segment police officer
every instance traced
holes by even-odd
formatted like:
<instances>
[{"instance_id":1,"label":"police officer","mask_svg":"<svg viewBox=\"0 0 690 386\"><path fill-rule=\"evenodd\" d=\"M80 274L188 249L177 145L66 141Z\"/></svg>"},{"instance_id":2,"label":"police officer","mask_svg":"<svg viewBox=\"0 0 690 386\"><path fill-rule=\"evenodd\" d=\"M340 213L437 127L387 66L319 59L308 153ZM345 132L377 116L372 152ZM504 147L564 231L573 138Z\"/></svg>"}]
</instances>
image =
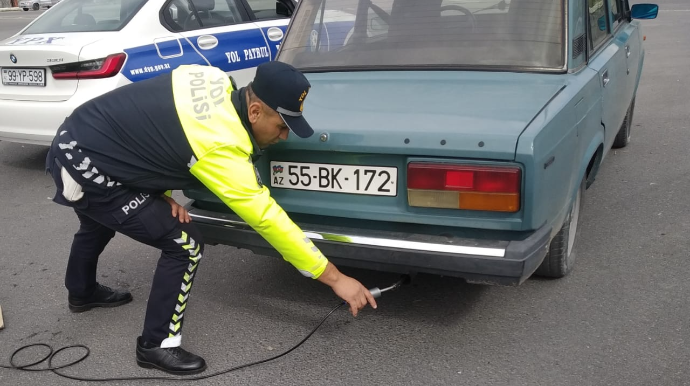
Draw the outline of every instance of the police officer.
<instances>
[{"instance_id":1,"label":"police officer","mask_svg":"<svg viewBox=\"0 0 690 386\"><path fill-rule=\"evenodd\" d=\"M132 294L106 287L95 281L98 257L116 232L161 250L149 297L142 335L137 338L136 359L139 366L158 369L174 374L195 374L205 370L206 364L202 358L181 348L181 331L193 281L204 252L204 245L186 210L171 198L171 190L206 187L250 225L302 274L330 286L337 295L348 303L354 316L368 303L376 309L376 303L370 292L356 280L340 273L290 219L261 183L253 163L265 147L287 138L290 131L302 138L311 136L313 131L301 113L311 85L302 74L288 64L272 61L258 66L253 83L239 89L221 69L205 66L182 66L169 73L118 88L83 104L72 113L59 128L46 159L46 167L56 183L55 202L73 208L81 223L73 241L66 270L65 284L68 291L68 305L72 312L83 312L95 307L116 307L132 301Z\"/></svg>"}]
</instances>

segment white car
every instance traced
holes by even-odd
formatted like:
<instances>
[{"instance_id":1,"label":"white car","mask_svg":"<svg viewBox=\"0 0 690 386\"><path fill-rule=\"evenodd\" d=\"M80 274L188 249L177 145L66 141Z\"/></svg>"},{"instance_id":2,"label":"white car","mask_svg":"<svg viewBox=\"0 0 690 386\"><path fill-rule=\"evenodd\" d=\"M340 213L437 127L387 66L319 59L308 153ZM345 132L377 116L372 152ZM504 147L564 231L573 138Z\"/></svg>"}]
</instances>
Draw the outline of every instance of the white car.
<instances>
[{"instance_id":1,"label":"white car","mask_svg":"<svg viewBox=\"0 0 690 386\"><path fill-rule=\"evenodd\" d=\"M35 11L39 10L41 5L40 1L38 0L21 0L17 5L25 11L29 11L31 9Z\"/></svg>"},{"instance_id":2,"label":"white car","mask_svg":"<svg viewBox=\"0 0 690 386\"><path fill-rule=\"evenodd\" d=\"M121 86L161 74L184 64L212 65L221 68L234 78L238 86L246 85L253 78L256 66L275 57L296 3L290 0L62 0L14 36L0 42L0 140L12 142L49 145L61 123L79 105L97 96Z\"/></svg>"}]
</instances>

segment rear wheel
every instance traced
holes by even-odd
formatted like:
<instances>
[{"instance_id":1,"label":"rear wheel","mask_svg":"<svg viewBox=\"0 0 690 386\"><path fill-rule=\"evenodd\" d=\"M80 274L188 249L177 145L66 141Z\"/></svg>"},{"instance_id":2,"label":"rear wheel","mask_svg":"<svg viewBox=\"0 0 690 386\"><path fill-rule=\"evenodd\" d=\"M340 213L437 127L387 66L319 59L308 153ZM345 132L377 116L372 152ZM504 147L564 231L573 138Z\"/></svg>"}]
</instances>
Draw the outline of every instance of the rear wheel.
<instances>
[{"instance_id":1,"label":"rear wheel","mask_svg":"<svg viewBox=\"0 0 690 386\"><path fill-rule=\"evenodd\" d=\"M625 117L624 121L615 139L612 148L622 148L628 145L631 138L631 134L632 122L635 104L635 98L633 98Z\"/></svg>"},{"instance_id":2,"label":"rear wheel","mask_svg":"<svg viewBox=\"0 0 690 386\"><path fill-rule=\"evenodd\" d=\"M38 3L34 3L32 8L34 11L38 11L40 7Z\"/></svg>"},{"instance_id":3,"label":"rear wheel","mask_svg":"<svg viewBox=\"0 0 690 386\"><path fill-rule=\"evenodd\" d=\"M567 216L561 229L551 241L548 252L542 263L535 272L536 275L544 277L557 278L565 277L572 269L575 261L575 256L573 250L577 236L577 231L582 200L586 187L586 178L583 178L578 189L576 196L571 204L571 208Z\"/></svg>"}]
</instances>

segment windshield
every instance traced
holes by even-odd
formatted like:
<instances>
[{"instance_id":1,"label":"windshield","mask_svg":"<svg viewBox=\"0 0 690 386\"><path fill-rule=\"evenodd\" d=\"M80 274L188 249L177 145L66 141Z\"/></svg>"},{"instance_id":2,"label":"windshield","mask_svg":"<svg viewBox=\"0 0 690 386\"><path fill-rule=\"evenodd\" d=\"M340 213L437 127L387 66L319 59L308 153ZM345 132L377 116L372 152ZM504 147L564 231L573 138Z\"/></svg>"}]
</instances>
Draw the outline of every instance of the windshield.
<instances>
[{"instance_id":1,"label":"windshield","mask_svg":"<svg viewBox=\"0 0 690 386\"><path fill-rule=\"evenodd\" d=\"M414 67L446 68L453 67L486 67L540 69L562 69L565 65L563 0L302 0L300 5L282 47L278 59L305 71L335 69Z\"/></svg>"},{"instance_id":2,"label":"windshield","mask_svg":"<svg viewBox=\"0 0 690 386\"><path fill-rule=\"evenodd\" d=\"M116 31L124 27L147 0L61 0L54 8L38 19L23 32L23 34L33 34L77 32Z\"/></svg>"}]
</instances>

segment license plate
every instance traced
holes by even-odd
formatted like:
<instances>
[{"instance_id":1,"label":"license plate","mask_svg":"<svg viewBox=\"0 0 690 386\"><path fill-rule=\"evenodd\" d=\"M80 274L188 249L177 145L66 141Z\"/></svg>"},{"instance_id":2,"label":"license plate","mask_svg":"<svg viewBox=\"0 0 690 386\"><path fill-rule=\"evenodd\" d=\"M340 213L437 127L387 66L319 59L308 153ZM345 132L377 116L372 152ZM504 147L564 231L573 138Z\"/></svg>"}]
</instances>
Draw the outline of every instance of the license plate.
<instances>
[{"instance_id":1,"label":"license plate","mask_svg":"<svg viewBox=\"0 0 690 386\"><path fill-rule=\"evenodd\" d=\"M271 186L277 188L344 193L353 194L388 196L397 196L397 167L362 166L310 163L299 163L272 161L270 164Z\"/></svg>"},{"instance_id":2,"label":"license plate","mask_svg":"<svg viewBox=\"0 0 690 386\"><path fill-rule=\"evenodd\" d=\"M28 86L45 87L45 69L12 68L2 68L2 85L19 86Z\"/></svg>"}]
</instances>

